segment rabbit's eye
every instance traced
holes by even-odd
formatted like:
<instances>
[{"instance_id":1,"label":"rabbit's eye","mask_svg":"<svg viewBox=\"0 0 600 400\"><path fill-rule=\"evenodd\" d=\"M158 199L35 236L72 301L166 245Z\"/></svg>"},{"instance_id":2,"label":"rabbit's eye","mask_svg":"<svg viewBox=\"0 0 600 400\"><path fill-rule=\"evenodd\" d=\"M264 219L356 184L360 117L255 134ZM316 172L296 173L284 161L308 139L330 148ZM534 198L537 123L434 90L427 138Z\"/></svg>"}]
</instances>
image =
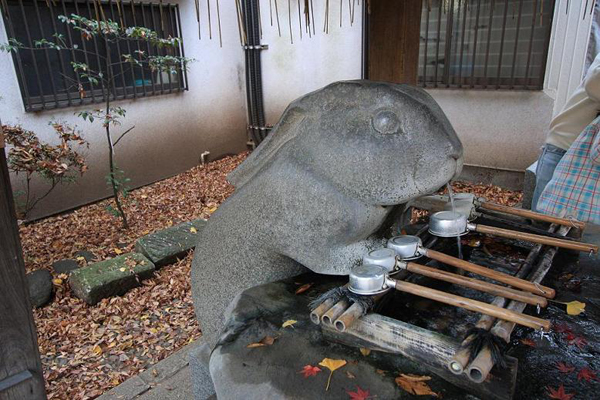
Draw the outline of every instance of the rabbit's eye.
<instances>
[{"instance_id":1,"label":"rabbit's eye","mask_svg":"<svg viewBox=\"0 0 600 400\"><path fill-rule=\"evenodd\" d=\"M372 124L374 129L378 132L382 134L391 134L398 133L400 129L400 122L398 116L392 111L385 110L383 111L379 111L372 119Z\"/></svg>"}]
</instances>

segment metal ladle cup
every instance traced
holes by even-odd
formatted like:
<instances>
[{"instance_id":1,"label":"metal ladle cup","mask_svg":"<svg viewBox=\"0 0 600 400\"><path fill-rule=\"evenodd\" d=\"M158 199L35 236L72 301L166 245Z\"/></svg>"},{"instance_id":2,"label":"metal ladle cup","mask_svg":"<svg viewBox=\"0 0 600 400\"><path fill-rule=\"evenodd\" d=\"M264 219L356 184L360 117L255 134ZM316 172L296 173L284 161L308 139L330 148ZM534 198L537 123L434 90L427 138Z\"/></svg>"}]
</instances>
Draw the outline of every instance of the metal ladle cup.
<instances>
[{"instance_id":1,"label":"metal ladle cup","mask_svg":"<svg viewBox=\"0 0 600 400\"><path fill-rule=\"evenodd\" d=\"M417 236L409 235L399 235L395 236L388 240L387 244L387 248L393 250L399 258L404 261L408 261L413 260L420 258L423 254L419 250L423 247L421 238Z\"/></svg>"}]
</instances>

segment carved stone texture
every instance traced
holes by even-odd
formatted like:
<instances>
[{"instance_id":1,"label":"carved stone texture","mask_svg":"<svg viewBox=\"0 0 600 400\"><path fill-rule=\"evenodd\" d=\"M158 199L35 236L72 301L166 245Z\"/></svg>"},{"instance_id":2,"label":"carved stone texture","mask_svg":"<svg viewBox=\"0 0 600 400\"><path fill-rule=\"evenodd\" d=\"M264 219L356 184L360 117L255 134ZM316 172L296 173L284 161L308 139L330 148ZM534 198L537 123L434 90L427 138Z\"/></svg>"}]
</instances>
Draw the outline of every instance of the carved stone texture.
<instances>
[{"instance_id":1,"label":"carved stone texture","mask_svg":"<svg viewBox=\"0 0 600 400\"><path fill-rule=\"evenodd\" d=\"M227 317L226 308L239 293L247 288L298 274L307 268L318 273L346 275L367 251L383 245L382 231L392 223L395 214L402 211L404 203L419 196L435 191L460 172L462 165L462 146L450 123L436 102L425 91L411 86L365 81L349 81L335 83L292 102L270 134L244 163L229 175L229 179L236 187L236 191L212 216L199 237L192 270L192 287L196 312L206 341L213 347Z\"/></svg>"},{"instance_id":2,"label":"carved stone texture","mask_svg":"<svg viewBox=\"0 0 600 400\"><path fill-rule=\"evenodd\" d=\"M147 257L158 267L166 265L184 256L187 252L195 247L198 241L198 234L207 222L203 219L198 219L183 223L166 229L146 235L138 239L135 245L136 251L143 254Z\"/></svg>"},{"instance_id":3,"label":"carved stone texture","mask_svg":"<svg viewBox=\"0 0 600 400\"><path fill-rule=\"evenodd\" d=\"M107 260L91 264L72 271L69 277L69 284L75 295L90 305L94 305L104 298L116 295L122 295L132 288L140 285L141 280L151 277L155 269L154 264L144 256L138 253L129 253Z\"/></svg>"}]
</instances>

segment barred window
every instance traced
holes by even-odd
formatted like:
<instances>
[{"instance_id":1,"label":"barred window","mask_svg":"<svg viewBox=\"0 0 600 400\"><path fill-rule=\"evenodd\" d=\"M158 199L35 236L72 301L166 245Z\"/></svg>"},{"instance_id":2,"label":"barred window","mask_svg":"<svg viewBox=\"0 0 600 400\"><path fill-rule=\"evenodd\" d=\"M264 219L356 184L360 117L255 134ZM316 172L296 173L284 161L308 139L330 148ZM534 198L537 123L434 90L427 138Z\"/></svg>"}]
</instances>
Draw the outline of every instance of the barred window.
<instances>
[{"instance_id":1,"label":"barred window","mask_svg":"<svg viewBox=\"0 0 600 400\"><path fill-rule=\"evenodd\" d=\"M420 42L419 75L419 84L424 87L455 88L541 90L543 86L555 2L551 0L423 0Z\"/></svg>"},{"instance_id":2,"label":"barred window","mask_svg":"<svg viewBox=\"0 0 600 400\"><path fill-rule=\"evenodd\" d=\"M60 15L70 16L74 14L91 19L96 19L94 0L2 0L1 5L7 36L15 39L27 47L35 47L35 41L42 39L56 42L56 34L61 35L67 46L78 50L56 50L52 49L36 50L18 49L12 55L23 100L26 111L36 111L105 101L103 92L98 86L82 80L73 70L71 62L86 63L91 70L100 70L101 56L106 54L105 42L99 38L83 39L81 33L58 19ZM135 65L127 63L111 67L114 79L110 92L111 99L133 98L171 93L187 90L187 78L184 68L178 68L175 74L151 70L147 65ZM124 27L139 26L154 30L162 38L181 37L179 10L177 4L111 1L100 3L106 18L119 23ZM123 60L124 53L134 55L139 50L150 56L183 56L183 45L176 48L160 48L141 41L122 40L108 44L111 60Z\"/></svg>"}]
</instances>

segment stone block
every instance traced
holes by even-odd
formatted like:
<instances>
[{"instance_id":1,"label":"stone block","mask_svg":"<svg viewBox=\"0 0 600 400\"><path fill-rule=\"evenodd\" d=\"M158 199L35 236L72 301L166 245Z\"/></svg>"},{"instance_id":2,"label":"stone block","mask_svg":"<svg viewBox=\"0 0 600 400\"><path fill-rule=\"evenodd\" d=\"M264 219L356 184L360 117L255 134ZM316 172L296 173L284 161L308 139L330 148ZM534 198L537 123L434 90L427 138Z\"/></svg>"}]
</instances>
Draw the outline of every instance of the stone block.
<instances>
[{"instance_id":1,"label":"stone block","mask_svg":"<svg viewBox=\"0 0 600 400\"><path fill-rule=\"evenodd\" d=\"M198 234L205 226L207 220L201 219L198 219L183 223L177 225L142 237L137 240L135 245L136 251L143 254L154 263L157 268L173 262L182 257L190 250L196 246L198 239Z\"/></svg>"},{"instance_id":2,"label":"stone block","mask_svg":"<svg viewBox=\"0 0 600 400\"><path fill-rule=\"evenodd\" d=\"M537 161L527 168L525 172L524 180L522 188L523 192L522 209L531 209L532 203L533 194L535 189L536 183L536 173Z\"/></svg>"},{"instance_id":3,"label":"stone block","mask_svg":"<svg viewBox=\"0 0 600 400\"><path fill-rule=\"evenodd\" d=\"M74 270L75 270L79 268L79 264L75 260L69 259L63 259L65 260L60 260L53 263L52 267L56 274L61 274L63 273L68 274Z\"/></svg>"},{"instance_id":4,"label":"stone block","mask_svg":"<svg viewBox=\"0 0 600 400\"><path fill-rule=\"evenodd\" d=\"M30 299L33 307L40 307L49 302L52 296L53 288L52 277L49 271L45 269L40 269L27 274L26 276L29 290Z\"/></svg>"},{"instance_id":5,"label":"stone block","mask_svg":"<svg viewBox=\"0 0 600 400\"><path fill-rule=\"evenodd\" d=\"M189 362L191 373L193 393L193 400L205 400L210 398L215 395L215 390L209 369L210 349L207 343L204 343L201 337L202 344L192 350L189 354Z\"/></svg>"},{"instance_id":6,"label":"stone block","mask_svg":"<svg viewBox=\"0 0 600 400\"><path fill-rule=\"evenodd\" d=\"M73 271L69 278L70 285L75 295L90 305L94 305L102 299L116 295L121 295L125 293L130 289L139 285L141 280L150 277L155 269L155 265L143 255L138 253L128 253L115 258L91 264Z\"/></svg>"}]
</instances>

